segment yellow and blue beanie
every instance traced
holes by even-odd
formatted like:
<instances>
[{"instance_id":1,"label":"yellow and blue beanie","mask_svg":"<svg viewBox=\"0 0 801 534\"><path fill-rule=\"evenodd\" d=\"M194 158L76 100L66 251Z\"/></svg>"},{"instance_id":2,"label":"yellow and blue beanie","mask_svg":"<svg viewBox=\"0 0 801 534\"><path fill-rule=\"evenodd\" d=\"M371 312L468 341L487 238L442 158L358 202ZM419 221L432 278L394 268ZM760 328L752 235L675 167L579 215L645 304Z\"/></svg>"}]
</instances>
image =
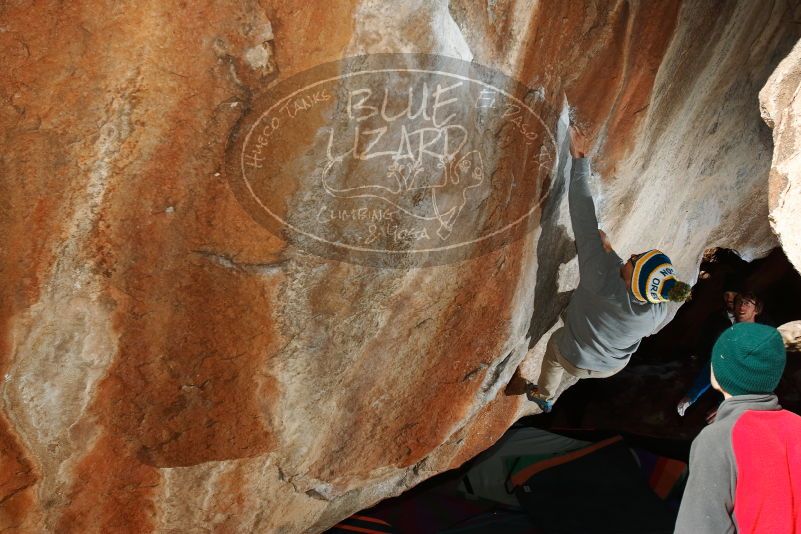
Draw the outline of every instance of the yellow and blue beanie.
<instances>
[{"instance_id":1,"label":"yellow and blue beanie","mask_svg":"<svg viewBox=\"0 0 801 534\"><path fill-rule=\"evenodd\" d=\"M632 277L631 289L636 299L642 302L658 303L668 301L670 292L677 282L675 270L668 256L659 250L653 249L641 255L635 262Z\"/></svg>"}]
</instances>

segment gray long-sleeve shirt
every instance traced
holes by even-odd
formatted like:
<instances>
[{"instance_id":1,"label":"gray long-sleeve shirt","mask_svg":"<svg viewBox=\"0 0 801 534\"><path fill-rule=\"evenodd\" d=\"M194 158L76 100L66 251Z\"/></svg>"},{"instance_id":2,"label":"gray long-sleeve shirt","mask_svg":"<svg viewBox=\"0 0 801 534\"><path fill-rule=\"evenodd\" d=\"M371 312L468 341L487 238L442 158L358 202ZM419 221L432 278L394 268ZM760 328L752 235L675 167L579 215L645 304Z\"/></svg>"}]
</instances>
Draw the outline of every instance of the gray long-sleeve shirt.
<instances>
[{"instance_id":1,"label":"gray long-sleeve shirt","mask_svg":"<svg viewBox=\"0 0 801 534\"><path fill-rule=\"evenodd\" d=\"M578 368L596 371L610 371L624 367L638 347L642 338L655 332L667 315L667 307L664 303L654 304L637 302L626 286L620 275L620 269L624 262L614 251L606 252L600 238L594 204L587 182L590 172L589 158L573 158L568 197L570 215L578 254L580 281L565 312L565 326L557 342L561 355Z\"/></svg>"}]
</instances>

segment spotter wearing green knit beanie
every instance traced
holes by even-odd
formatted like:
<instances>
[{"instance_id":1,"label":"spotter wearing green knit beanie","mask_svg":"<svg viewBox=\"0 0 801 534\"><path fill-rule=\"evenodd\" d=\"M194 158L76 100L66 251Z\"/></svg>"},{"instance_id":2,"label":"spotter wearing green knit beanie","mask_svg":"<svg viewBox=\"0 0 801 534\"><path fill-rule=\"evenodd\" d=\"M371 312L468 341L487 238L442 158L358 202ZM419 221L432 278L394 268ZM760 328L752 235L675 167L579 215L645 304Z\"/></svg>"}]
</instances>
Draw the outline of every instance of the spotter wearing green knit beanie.
<instances>
[{"instance_id":1,"label":"spotter wearing green knit beanie","mask_svg":"<svg viewBox=\"0 0 801 534\"><path fill-rule=\"evenodd\" d=\"M783 373L786 361L786 353L781 335L775 328L756 323L736 323L723 332L713 346L711 364L714 376L721 388L731 395L762 394L769 394L774 392Z\"/></svg>"}]
</instances>

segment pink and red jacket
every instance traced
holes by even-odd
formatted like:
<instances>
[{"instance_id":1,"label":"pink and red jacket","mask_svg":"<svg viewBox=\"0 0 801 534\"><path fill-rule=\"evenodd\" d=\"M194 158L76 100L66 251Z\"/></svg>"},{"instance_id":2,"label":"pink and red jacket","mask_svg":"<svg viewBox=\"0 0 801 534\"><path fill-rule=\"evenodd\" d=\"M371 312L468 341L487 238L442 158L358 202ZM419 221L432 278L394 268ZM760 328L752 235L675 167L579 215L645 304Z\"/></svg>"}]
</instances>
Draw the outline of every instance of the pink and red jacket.
<instances>
[{"instance_id":1,"label":"pink and red jacket","mask_svg":"<svg viewBox=\"0 0 801 534\"><path fill-rule=\"evenodd\" d=\"M780 407L776 395L742 395L729 398L720 405L715 421L701 432L694 441L691 448L689 477L680 508L675 532L691 534L754 533L779 534L801 534L801 417Z\"/></svg>"}]
</instances>

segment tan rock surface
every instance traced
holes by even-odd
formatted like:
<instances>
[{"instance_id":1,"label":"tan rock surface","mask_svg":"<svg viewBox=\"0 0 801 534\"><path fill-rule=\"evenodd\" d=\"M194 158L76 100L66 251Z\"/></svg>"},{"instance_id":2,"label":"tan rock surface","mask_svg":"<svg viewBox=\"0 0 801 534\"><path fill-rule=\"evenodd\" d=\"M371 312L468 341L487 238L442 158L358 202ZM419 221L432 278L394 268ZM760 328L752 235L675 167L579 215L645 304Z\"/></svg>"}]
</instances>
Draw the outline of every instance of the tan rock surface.
<instances>
[{"instance_id":1,"label":"tan rock surface","mask_svg":"<svg viewBox=\"0 0 801 534\"><path fill-rule=\"evenodd\" d=\"M723 244L755 256L775 245L767 217L767 179L772 153L769 129L761 122L756 94L800 35L788 2L652 2L416 1L393 4L364 0L309 3L276 0L259 2L7 2L0 7L0 35L4 56L0 85L0 375L0 530L23 532L319 532L347 515L465 461L493 443L529 406L507 386L530 348L551 329L576 278L562 182L557 178L535 229L524 237L479 256L443 265L404 270L333 261L296 249L255 222L234 197L223 173L226 143L251 104L289 76L345 56L393 51L440 54L486 64L532 87L556 110L562 106L562 90L593 138L601 221L622 256L654 245L667 250L686 279L692 279L704 248ZM521 367L532 379L537 365L530 360Z\"/></svg>"},{"instance_id":2,"label":"tan rock surface","mask_svg":"<svg viewBox=\"0 0 801 534\"><path fill-rule=\"evenodd\" d=\"M797 44L787 57L783 59L763 88L759 95L763 119L773 130L773 138L775 146L770 174L769 199L771 226L777 235L788 258L801 272L801 141L798 134L801 127L801 101L798 97L801 86L801 47Z\"/></svg>"}]
</instances>

